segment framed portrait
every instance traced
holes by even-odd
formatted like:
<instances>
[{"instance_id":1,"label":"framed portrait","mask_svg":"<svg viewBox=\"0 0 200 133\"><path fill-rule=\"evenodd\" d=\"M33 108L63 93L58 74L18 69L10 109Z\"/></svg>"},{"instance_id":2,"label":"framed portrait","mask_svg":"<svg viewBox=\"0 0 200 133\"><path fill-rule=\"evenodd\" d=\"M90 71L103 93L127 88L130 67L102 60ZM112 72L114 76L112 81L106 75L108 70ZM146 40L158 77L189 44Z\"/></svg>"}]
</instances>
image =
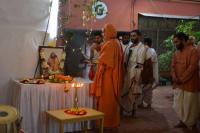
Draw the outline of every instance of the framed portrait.
<instances>
[{"instance_id":1,"label":"framed portrait","mask_svg":"<svg viewBox=\"0 0 200 133\"><path fill-rule=\"evenodd\" d=\"M64 47L55 47L43 46L39 46L39 54L40 70L40 75L43 75L44 78L48 78L50 75L59 74L63 74L64 72L64 68L65 54Z\"/></svg>"}]
</instances>

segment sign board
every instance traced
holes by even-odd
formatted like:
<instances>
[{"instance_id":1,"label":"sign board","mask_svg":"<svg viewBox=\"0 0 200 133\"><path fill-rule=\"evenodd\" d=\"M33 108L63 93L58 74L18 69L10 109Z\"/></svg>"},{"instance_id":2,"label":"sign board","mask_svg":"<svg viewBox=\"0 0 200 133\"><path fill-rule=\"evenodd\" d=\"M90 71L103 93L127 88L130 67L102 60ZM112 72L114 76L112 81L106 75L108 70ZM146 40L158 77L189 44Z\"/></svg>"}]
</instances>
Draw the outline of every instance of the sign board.
<instances>
[{"instance_id":1,"label":"sign board","mask_svg":"<svg viewBox=\"0 0 200 133\"><path fill-rule=\"evenodd\" d=\"M108 12L108 9L105 3L99 1L95 3L92 7L92 13L94 14L97 19L101 19L105 18Z\"/></svg>"}]
</instances>

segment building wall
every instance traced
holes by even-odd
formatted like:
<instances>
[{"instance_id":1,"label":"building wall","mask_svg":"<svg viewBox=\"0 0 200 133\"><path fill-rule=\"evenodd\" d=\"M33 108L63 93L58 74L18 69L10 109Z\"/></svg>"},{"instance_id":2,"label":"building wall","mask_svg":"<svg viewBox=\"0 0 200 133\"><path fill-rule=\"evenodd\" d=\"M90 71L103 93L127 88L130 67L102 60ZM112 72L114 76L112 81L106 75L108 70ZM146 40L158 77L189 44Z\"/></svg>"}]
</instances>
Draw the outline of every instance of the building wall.
<instances>
[{"instance_id":1,"label":"building wall","mask_svg":"<svg viewBox=\"0 0 200 133\"><path fill-rule=\"evenodd\" d=\"M107 5L108 9L108 14L104 19L100 20L98 20L89 25L89 28L100 30L102 29L105 23L112 23L116 28L117 26L117 30L122 31L129 31L130 29L131 7L131 1L129 0L101 0ZM82 22L81 17L82 19L83 6L79 7L81 8L76 8L75 9L74 4L78 4L82 5L83 4L83 0L72 0L71 7L71 12L72 16L69 23L66 23L65 26L66 28L75 29L84 29L86 28L82 26Z\"/></svg>"},{"instance_id":2,"label":"building wall","mask_svg":"<svg viewBox=\"0 0 200 133\"><path fill-rule=\"evenodd\" d=\"M93 23L88 27L99 30L102 29L103 25L106 23L111 23L118 28L117 29L117 30L122 31L130 31L133 27L134 24L134 28L138 28L138 13L144 13L165 14L173 15L186 16L200 16L200 4L190 3L174 2L170 2L158 0L101 0L106 3L108 7L108 15L103 19ZM82 26L82 19L81 21L83 8L76 8L75 9L74 4L78 4L82 5L83 4L83 0L72 0L71 9L72 19L71 17L70 22L65 24L66 29L67 28L78 29L84 29L86 28ZM131 3L135 3L134 4L133 8L131 8ZM134 21L130 22L132 18ZM133 12L135 13L131 13L131 9Z\"/></svg>"},{"instance_id":3,"label":"building wall","mask_svg":"<svg viewBox=\"0 0 200 133\"><path fill-rule=\"evenodd\" d=\"M134 20L135 28L139 27L138 26L138 13L146 13L163 14L175 15L184 16L200 16L200 4L191 3L175 2L170 2L158 0L135 0L134 11Z\"/></svg>"}]
</instances>

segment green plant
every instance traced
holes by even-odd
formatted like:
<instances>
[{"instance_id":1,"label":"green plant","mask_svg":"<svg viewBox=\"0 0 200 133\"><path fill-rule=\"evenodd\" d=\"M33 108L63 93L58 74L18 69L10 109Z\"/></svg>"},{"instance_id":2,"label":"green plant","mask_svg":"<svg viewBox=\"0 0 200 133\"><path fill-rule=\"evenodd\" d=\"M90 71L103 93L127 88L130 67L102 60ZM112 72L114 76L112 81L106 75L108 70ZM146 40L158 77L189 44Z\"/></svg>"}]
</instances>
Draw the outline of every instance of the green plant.
<instances>
[{"instance_id":1,"label":"green plant","mask_svg":"<svg viewBox=\"0 0 200 133\"><path fill-rule=\"evenodd\" d=\"M170 67L172 59L173 54L175 50L174 46L173 45L173 35L169 36L164 42L164 46L166 51L163 53L159 55L159 71L170 71ZM189 21L187 22L182 20L181 22L180 20L180 22L176 28L176 32L183 32L189 35L195 36L196 40L196 42L200 40L200 33L199 31L195 31L195 28L194 27L200 23L196 21Z\"/></svg>"},{"instance_id":2,"label":"green plant","mask_svg":"<svg viewBox=\"0 0 200 133\"><path fill-rule=\"evenodd\" d=\"M173 38L173 35L169 36L165 41L164 39L164 45L166 52L165 52L161 54L160 53L159 60L159 71L168 71L170 70L170 66L172 58L173 53L175 49L174 50L173 44L173 40L172 42Z\"/></svg>"},{"instance_id":3,"label":"green plant","mask_svg":"<svg viewBox=\"0 0 200 133\"><path fill-rule=\"evenodd\" d=\"M187 34L191 36L194 36L196 38L196 42L200 40L200 31L195 31L197 30L195 26L199 25L200 23L200 22L194 21L189 21L187 22L182 20L182 22L181 20L179 24L176 28L176 32L182 32Z\"/></svg>"}]
</instances>

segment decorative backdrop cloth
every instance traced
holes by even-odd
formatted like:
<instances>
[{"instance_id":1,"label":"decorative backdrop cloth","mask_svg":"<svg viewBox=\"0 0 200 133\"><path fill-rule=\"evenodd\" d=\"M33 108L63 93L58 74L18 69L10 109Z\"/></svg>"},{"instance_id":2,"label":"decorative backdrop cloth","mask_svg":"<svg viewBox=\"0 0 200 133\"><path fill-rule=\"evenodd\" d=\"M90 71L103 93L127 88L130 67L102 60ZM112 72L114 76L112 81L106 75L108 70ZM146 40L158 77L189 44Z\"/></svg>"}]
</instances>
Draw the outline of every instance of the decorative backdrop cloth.
<instances>
[{"instance_id":1,"label":"decorative backdrop cloth","mask_svg":"<svg viewBox=\"0 0 200 133\"><path fill-rule=\"evenodd\" d=\"M46 116L45 111L58 109L69 108L73 106L73 101L75 89L71 87L68 93L64 93L65 84L53 83L48 83L37 85L39 84L23 84L18 82L20 81L12 80L10 84L11 101L12 105L16 107L20 114L23 118L22 123L22 127L26 132L31 133L45 133L46 131ZM88 107L93 108L93 97L89 97L89 84L92 82L89 80L80 78L76 78L77 81L84 83L83 87L78 89L79 106L82 107ZM76 131L81 129L81 125L82 124L79 123L75 124L66 124L65 127L65 132L69 132ZM55 122L50 121L49 129L50 133L54 133L58 132L59 125ZM87 128L91 128L91 123L89 123Z\"/></svg>"}]
</instances>

